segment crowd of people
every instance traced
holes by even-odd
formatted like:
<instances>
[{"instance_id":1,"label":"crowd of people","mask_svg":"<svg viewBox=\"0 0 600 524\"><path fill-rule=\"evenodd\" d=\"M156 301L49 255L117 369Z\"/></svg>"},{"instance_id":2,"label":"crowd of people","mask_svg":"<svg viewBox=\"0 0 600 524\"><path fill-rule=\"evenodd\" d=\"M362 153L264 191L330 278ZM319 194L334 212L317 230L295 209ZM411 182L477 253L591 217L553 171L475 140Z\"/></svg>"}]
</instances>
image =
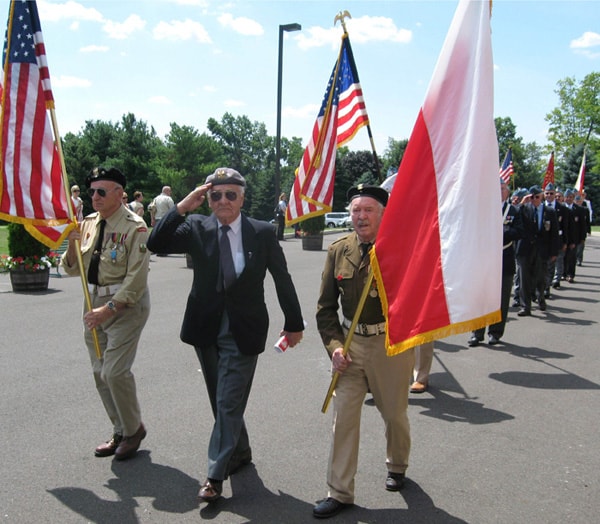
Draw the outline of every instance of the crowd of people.
<instances>
[{"instance_id":1,"label":"crowd of people","mask_svg":"<svg viewBox=\"0 0 600 524\"><path fill-rule=\"evenodd\" d=\"M146 434L131 370L141 333L150 313L148 275L150 251L162 256L183 252L191 257L194 276L181 329L181 339L194 348L202 369L214 422L208 443L206 477L197 496L201 501L211 503L222 497L223 481L253 460L250 439L244 418L258 359L265 348L269 319L262 285L267 271L272 275L284 320L280 334L292 348L301 342L305 325L295 287L280 243L283 228L242 215L247 180L233 168L219 168L177 204L167 185L148 207L153 228L150 233L144 218L143 194L137 190L130 204L125 190L126 178L117 168L92 170L85 181L94 212L79 219L82 207L79 186L72 187L72 198L80 226L69 234L69 245L61 264L67 274L86 273L92 303L83 305L84 340L89 352L96 387L112 426L112 437L95 448L94 455L126 460L135 456ZM354 230L331 243L327 250L316 308L317 327L337 381L333 403L333 427L327 475L328 495L313 508L313 516L324 520L354 505L354 481L358 465L361 411L367 393L382 416L387 444L382 487L393 492L403 488L412 443L407 412L409 392L422 393L428 389L434 344L430 343L387 357L385 319L376 282L370 279L370 253L389 198L386 188L359 183L346 193ZM552 184L515 191L511 198L508 186L502 182L503 249L501 291L501 320L487 328L489 345L497 345L503 337L513 289L519 317L530 316L533 302L544 312L551 290L576 280L576 266L582 263L586 236L593 216L590 203L571 189L563 193ZM476 346L483 342L486 328L473 331L467 345ZM211 212L209 216L191 213L207 200ZM287 199L282 193L277 209L283 213ZM370 282L366 300L362 300L365 282Z\"/></svg>"}]
</instances>

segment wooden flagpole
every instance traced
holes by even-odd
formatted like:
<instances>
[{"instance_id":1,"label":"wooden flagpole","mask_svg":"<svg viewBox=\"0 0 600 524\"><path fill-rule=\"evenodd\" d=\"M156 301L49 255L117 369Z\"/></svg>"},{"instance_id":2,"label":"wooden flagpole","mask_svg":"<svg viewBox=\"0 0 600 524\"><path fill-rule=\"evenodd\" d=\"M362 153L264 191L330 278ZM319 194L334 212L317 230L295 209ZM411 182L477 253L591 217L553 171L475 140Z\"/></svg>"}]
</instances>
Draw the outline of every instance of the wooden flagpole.
<instances>
[{"instance_id":1,"label":"wooden flagpole","mask_svg":"<svg viewBox=\"0 0 600 524\"><path fill-rule=\"evenodd\" d=\"M55 141L59 155L61 166L62 179L67 201L67 206L69 217L76 227L79 225L73 212L73 207L70 202L70 191L60 136L58 132L58 126L54 107L50 107L50 113ZM80 276L87 310L90 311L93 309L86 278L79 240L75 240L76 255L80 272ZM102 356L96 328L92 328L91 332L93 339L97 358L101 360Z\"/></svg>"},{"instance_id":2,"label":"wooden flagpole","mask_svg":"<svg viewBox=\"0 0 600 524\"><path fill-rule=\"evenodd\" d=\"M364 288L363 290L345 341L343 349L343 357L347 355L357 325L369 292L373 278L373 272L371 266L369 266L369 271ZM323 414L326 413L338 380L340 373L336 371L333 376L321 410Z\"/></svg>"}]
</instances>

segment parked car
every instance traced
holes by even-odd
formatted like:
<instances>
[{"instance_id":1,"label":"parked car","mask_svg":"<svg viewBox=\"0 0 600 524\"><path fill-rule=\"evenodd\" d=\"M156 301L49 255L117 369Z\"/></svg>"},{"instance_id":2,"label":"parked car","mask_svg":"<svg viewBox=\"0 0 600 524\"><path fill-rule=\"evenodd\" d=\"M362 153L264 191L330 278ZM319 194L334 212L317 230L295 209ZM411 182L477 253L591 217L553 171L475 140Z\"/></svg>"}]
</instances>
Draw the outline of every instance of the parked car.
<instances>
[{"instance_id":1,"label":"parked car","mask_svg":"<svg viewBox=\"0 0 600 524\"><path fill-rule=\"evenodd\" d=\"M325 214L325 223L327 228L343 227L345 221L349 216L349 212L333 212Z\"/></svg>"},{"instance_id":2,"label":"parked car","mask_svg":"<svg viewBox=\"0 0 600 524\"><path fill-rule=\"evenodd\" d=\"M344 221L342 225L342 227L350 229L353 229L353 224L351 216L348 216Z\"/></svg>"}]
</instances>

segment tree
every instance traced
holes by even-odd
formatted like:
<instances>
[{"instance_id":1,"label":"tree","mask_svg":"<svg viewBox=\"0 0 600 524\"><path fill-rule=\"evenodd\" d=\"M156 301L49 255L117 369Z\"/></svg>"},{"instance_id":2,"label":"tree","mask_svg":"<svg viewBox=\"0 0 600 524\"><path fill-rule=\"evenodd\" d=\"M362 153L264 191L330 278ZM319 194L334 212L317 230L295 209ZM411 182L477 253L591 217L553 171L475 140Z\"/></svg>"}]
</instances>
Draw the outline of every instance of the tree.
<instances>
[{"instance_id":1,"label":"tree","mask_svg":"<svg viewBox=\"0 0 600 524\"><path fill-rule=\"evenodd\" d=\"M333 210L340 210L345 208L347 203L347 198L346 196L348 189L354 185L361 183L379 185L378 174L372 152L367 150L352 152L345 146L337 150L336 161L336 177L334 191L333 206Z\"/></svg>"},{"instance_id":2,"label":"tree","mask_svg":"<svg viewBox=\"0 0 600 524\"><path fill-rule=\"evenodd\" d=\"M383 167L384 179L396 173L400 165L408 143L408 139L399 140L395 140L392 138L388 138L388 146L383 155Z\"/></svg>"},{"instance_id":3,"label":"tree","mask_svg":"<svg viewBox=\"0 0 600 524\"><path fill-rule=\"evenodd\" d=\"M558 87L555 91L559 98L559 106L546 115L546 120L549 124L549 140L553 145L554 150L562 156L570 149L582 144L589 145L595 143L593 149L597 151L600 132L600 72L589 73L579 85L574 77L568 77L557 82Z\"/></svg>"},{"instance_id":4,"label":"tree","mask_svg":"<svg viewBox=\"0 0 600 524\"><path fill-rule=\"evenodd\" d=\"M247 116L234 117L229 113L225 113L220 123L211 117L206 125L218 144L222 147L227 166L237 170L245 177L248 183L245 195L246 200L245 209L252 216L265 218L272 215L275 199L280 195L274 195L273 189L274 185L275 145L275 139L268 135L264 123L251 122ZM264 193L270 190L270 196Z\"/></svg>"},{"instance_id":5,"label":"tree","mask_svg":"<svg viewBox=\"0 0 600 524\"><path fill-rule=\"evenodd\" d=\"M225 162L222 148L215 139L205 133L201 133L191 126L180 126L175 123L171 123L169 132L165 138L165 157L159 172L160 178L163 183L172 187L174 194L184 196L194 189L199 183L203 183L206 178Z\"/></svg>"}]
</instances>

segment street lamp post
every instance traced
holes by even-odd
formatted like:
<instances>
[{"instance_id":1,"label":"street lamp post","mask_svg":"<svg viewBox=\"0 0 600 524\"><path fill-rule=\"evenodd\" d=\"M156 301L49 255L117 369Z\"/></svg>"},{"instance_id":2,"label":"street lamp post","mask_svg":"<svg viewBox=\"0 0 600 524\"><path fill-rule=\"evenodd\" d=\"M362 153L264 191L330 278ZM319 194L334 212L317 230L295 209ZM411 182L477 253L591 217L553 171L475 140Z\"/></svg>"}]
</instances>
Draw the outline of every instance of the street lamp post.
<instances>
[{"instance_id":1,"label":"street lamp post","mask_svg":"<svg viewBox=\"0 0 600 524\"><path fill-rule=\"evenodd\" d=\"M281 175L280 170L281 146L281 129L282 83L283 49L283 33L297 31L301 30L301 25L297 23L279 25L278 67L277 103L276 120L276 151L275 174L275 204L277 204L279 200L280 188L280 179Z\"/></svg>"}]
</instances>

